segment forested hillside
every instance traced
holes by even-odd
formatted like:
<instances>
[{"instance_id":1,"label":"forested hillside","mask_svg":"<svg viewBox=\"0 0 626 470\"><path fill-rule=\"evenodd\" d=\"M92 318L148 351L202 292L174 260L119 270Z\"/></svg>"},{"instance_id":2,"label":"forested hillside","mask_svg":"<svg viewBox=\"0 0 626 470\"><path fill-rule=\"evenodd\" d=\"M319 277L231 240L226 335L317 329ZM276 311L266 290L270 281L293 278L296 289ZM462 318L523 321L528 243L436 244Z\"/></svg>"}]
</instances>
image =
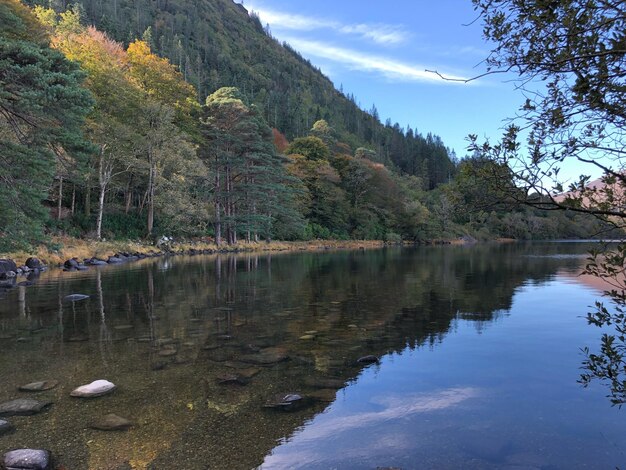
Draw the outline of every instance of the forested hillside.
<instances>
[{"instance_id":1,"label":"forested hillside","mask_svg":"<svg viewBox=\"0 0 626 470\"><path fill-rule=\"evenodd\" d=\"M82 5L84 22L95 26L117 41L128 44L138 38L144 38L156 54L167 58L178 67L186 81L194 85L199 102L221 87L237 87L248 101L256 105L270 126L278 129L290 139L306 134L316 121L324 119L338 132L340 140L354 148L367 147L373 150L380 163L396 166L401 172L422 177L429 190L448 181L455 171L449 152L439 137L428 134L424 136L416 130L402 128L397 124L381 124L376 109L363 111L356 104L355 97L338 92L330 80L286 44L281 44L268 35L256 16L231 0L79 0L74 3ZM63 11L75 2L63 0L28 0L30 4L50 5L58 11Z\"/></svg>"},{"instance_id":2,"label":"forested hillside","mask_svg":"<svg viewBox=\"0 0 626 470\"><path fill-rule=\"evenodd\" d=\"M299 56L267 35L257 20L230 0L136 2L131 10L125 0L106 2L86 1L63 10L64 5L28 7L19 0L0 0L0 250L31 247L57 234L94 239L153 239L163 234L213 238L217 243L277 239L368 239L420 241L469 235L484 239L500 236L523 238L584 237L604 232L595 220L581 220L571 213L548 214L501 205L506 201L496 189L490 190L481 177L487 170L508 181L511 174L477 158L453 162L441 140L379 123L375 112L365 113L333 87L329 80Z\"/></svg>"}]
</instances>

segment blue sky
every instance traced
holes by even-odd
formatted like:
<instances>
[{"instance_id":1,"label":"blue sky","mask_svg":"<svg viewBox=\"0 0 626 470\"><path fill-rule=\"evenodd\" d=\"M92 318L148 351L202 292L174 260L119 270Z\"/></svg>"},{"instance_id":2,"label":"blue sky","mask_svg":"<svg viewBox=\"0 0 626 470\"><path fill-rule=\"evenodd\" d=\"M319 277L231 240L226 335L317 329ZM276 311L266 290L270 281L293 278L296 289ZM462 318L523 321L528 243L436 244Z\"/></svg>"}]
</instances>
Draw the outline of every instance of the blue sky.
<instances>
[{"instance_id":1,"label":"blue sky","mask_svg":"<svg viewBox=\"0 0 626 470\"><path fill-rule=\"evenodd\" d=\"M512 83L501 76L491 76L466 84L446 82L424 69L436 70L450 77L468 78L479 74L485 70L483 63L491 47L482 37L482 26L469 0L387 0L327 0L305 1L283 0L245 0L246 9L258 12L264 24L269 24L274 37L291 44L347 93L353 93L363 108L368 109L375 103L383 122L388 118L404 127L409 125L424 134L431 132L442 137L443 141L461 157L465 155L466 136L471 133L495 139L499 137L506 118L514 115L523 99Z\"/></svg>"}]
</instances>

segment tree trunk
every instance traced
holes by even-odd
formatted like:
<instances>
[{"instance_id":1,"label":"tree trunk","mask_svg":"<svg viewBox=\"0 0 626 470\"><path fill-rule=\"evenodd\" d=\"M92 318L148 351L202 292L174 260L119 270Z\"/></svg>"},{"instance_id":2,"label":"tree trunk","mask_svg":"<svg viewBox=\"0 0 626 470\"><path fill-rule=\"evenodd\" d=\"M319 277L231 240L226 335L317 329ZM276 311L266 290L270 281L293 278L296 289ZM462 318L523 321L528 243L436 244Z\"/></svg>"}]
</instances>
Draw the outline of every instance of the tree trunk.
<instances>
[{"instance_id":1,"label":"tree trunk","mask_svg":"<svg viewBox=\"0 0 626 470\"><path fill-rule=\"evenodd\" d=\"M155 185L155 181L154 183L156 169L154 168L154 164L152 161L150 164L149 182L148 207L148 213L147 228L148 236L152 236L154 221L154 203Z\"/></svg>"},{"instance_id":2,"label":"tree trunk","mask_svg":"<svg viewBox=\"0 0 626 470\"><path fill-rule=\"evenodd\" d=\"M106 186L100 185L99 195L98 212L96 226L96 239L101 240L102 225L105 196Z\"/></svg>"},{"instance_id":3,"label":"tree trunk","mask_svg":"<svg viewBox=\"0 0 626 470\"><path fill-rule=\"evenodd\" d=\"M91 214L91 188L89 187L89 183L87 183L87 187L85 190L85 217L89 217Z\"/></svg>"},{"instance_id":4,"label":"tree trunk","mask_svg":"<svg viewBox=\"0 0 626 470\"><path fill-rule=\"evenodd\" d=\"M132 204L132 199L133 193L131 189L132 179L132 173L128 179L128 180L125 197L125 213L128 214L130 210L130 208Z\"/></svg>"},{"instance_id":5,"label":"tree trunk","mask_svg":"<svg viewBox=\"0 0 626 470\"><path fill-rule=\"evenodd\" d=\"M75 215L75 211L76 193L76 186L77 185L73 184L72 196L71 205L71 213L73 217Z\"/></svg>"},{"instance_id":6,"label":"tree trunk","mask_svg":"<svg viewBox=\"0 0 626 470\"><path fill-rule=\"evenodd\" d=\"M63 176L59 176L59 185L58 194L57 215L57 220L60 221L61 219L62 204L63 188Z\"/></svg>"},{"instance_id":7,"label":"tree trunk","mask_svg":"<svg viewBox=\"0 0 626 470\"><path fill-rule=\"evenodd\" d=\"M220 177L219 168L216 164L215 187L215 241L218 246L221 245L222 240L221 233L221 222L220 191Z\"/></svg>"},{"instance_id":8,"label":"tree trunk","mask_svg":"<svg viewBox=\"0 0 626 470\"><path fill-rule=\"evenodd\" d=\"M102 235L102 224L104 207L106 190L107 185L108 181L104 161L104 154L106 146L102 145L100 152L98 174L99 184L99 188L98 211L96 225L96 238L101 241Z\"/></svg>"}]
</instances>

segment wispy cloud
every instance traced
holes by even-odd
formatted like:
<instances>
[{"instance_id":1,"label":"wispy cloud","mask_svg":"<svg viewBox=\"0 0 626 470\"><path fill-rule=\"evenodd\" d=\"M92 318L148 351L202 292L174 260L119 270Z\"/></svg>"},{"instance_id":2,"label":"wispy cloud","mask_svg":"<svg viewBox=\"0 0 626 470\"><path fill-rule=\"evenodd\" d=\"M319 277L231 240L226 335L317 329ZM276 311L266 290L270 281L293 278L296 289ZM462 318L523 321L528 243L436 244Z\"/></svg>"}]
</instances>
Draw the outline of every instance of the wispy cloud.
<instances>
[{"instance_id":1,"label":"wispy cloud","mask_svg":"<svg viewBox=\"0 0 626 470\"><path fill-rule=\"evenodd\" d=\"M410 81L451 84L459 82L443 80L434 73L425 71L426 67L406 63L385 57L368 54L350 49L337 47L326 43L296 38L285 38L288 43L297 50L307 55L311 55L338 63L355 70L378 73L389 79L399 81ZM459 80L466 80L464 77L441 71L448 79Z\"/></svg>"},{"instance_id":2,"label":"wispy cloud","mask_svg":"<svg viewBox=\"0 0 626 470\"><path fill-rule=\"evenodd\" d=\"M374 24L344 24L338 21L323 18L280 12L266 9L251 5L251 9L257 14L263 23L267 23L272 27L290 30L305 31L311 31L323 29L329 29L343 34L356 36L371 41L380 45L395 45L403 43L411 38L411 34L402 25Z\"/></svg>"}]
</instances>

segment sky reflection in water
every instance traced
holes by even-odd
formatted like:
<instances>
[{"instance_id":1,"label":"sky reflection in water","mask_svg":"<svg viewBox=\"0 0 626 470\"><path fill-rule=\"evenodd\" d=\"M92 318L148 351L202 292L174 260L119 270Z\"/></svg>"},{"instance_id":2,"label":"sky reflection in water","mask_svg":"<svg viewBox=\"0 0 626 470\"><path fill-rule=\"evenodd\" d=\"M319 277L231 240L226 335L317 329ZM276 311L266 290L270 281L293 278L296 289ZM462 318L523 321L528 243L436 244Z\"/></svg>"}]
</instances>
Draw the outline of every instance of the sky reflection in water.
<instances>
[{"instance_id":1,"label":"sky reflection in water","mask_svg":"<svg viewBox=\"0 0 626 470\"><path fill-rule=\"evenodd\" d=\"M439 344L411 349L385 357L381 365L368 368L324 414L318 416L275 449L265 460L262 469L313 468L373 468L382 467L413 468L540 469L615 468L626 461L623 412L609 406L604 387L597 385L585 390L577 383L582 359L581 346L597 344L600 331L586 325L583 317L600 292L580 283L569 269L545 282L527 282L515 291L511 309L500 313L494 322L457 321Z\"/></svg>"}]
</instances>

